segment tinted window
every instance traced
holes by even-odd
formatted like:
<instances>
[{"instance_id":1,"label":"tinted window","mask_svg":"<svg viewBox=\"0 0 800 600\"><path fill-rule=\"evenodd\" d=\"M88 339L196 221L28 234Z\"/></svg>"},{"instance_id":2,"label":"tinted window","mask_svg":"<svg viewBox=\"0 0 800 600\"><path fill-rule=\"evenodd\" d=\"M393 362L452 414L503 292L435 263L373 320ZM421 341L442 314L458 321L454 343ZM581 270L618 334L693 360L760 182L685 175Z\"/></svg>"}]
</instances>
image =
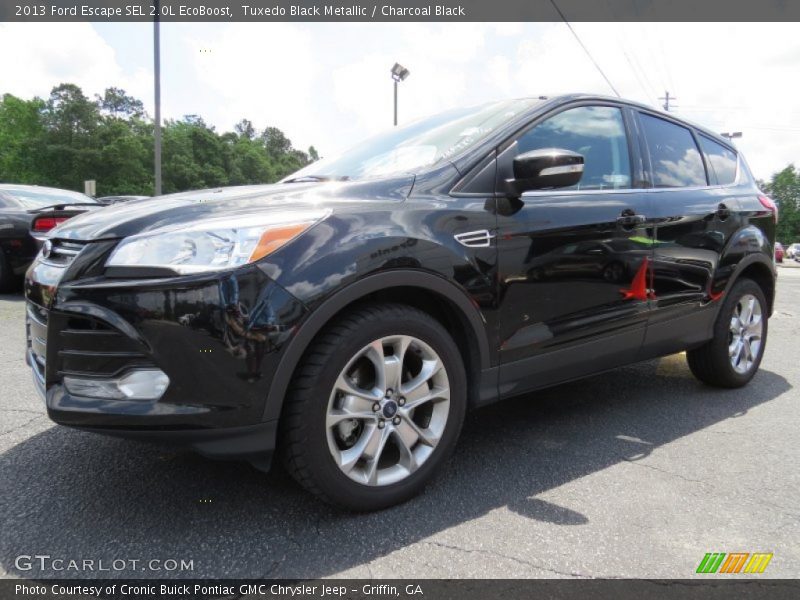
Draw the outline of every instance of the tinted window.
<instances>
[{"instance_id":1,"label":"tinted window","mask_svg":"<svg viewBox=\"0 0 800 600\"><path fill-rule=\"evenodd\" d=\"M524 134L517 140L520 154L534 149L559 148L581 153L585 158L584 172L580 182L572 189L614 189L630 187L631 171L627 140L622 114L620 108L596 106L598 107L582 107L566 110L544 121Z\"/></svg>"},{"instance_id":2,"label":"tinted window","mask_svg":"<svg viewBox=\"0 0 800 600\"><path fill-rule=\"evenodd\" d=\"M735 181L737 169L737 157L735 153L724 146L704 136L699 136L701 146L710 167L710 171L709 175L713 182L720 185L732 184Z\"/></svg>"},{"instance_id":3,"label":"tinted window","mask_svg":"<svg viewBox=\"0 0 800 600\"><path fill-rule=\"evenodd\" d=\"M703 162L690 130L659 118L641 113L641 121L649 149L653 172L653 186L658 187L674 187L701 186L707 184Z\"/></svg>"}]
</instances>

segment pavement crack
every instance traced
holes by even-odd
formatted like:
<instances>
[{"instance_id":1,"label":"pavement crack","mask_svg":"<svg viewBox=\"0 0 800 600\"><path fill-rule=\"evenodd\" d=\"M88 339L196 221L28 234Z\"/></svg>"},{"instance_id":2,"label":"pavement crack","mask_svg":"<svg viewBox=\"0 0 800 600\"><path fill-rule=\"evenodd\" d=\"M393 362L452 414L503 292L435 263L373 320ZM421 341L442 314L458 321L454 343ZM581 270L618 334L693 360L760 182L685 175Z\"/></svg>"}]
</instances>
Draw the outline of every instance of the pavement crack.
<instances>
[{"instance_id":1,"label":"pavement crack","mask_svg":"<svg viewBox=\"0 0 800 600\"><path fill-rule=\"evenodd\" d=\"M626 458L623 458L624 461L630 464L653 470L682 480L691 483L699 484L707 486L710 485L707 481L689 478L669 470Z\"/></svg>"},{"instance_id":2,"label":"pavement crack","mask_svg":"<svg viewBox=\"0 0 800 600\"><path fill-rule=\"evenodd\" d=\"M660 468L652 465L628 459L623 459L628 463L656 471L682 480L689 483L698 484L714 489L718 489L714 485L707 481L697 479L689 478L669 470ZM740 490L737 495L741 496L744 501L762 506L767 506L782 511L788 516L796 517L797 513L791 508L774 503L759 496L755 498L751 497L752 492L748 490Z\"/></svg>"},{"instance_id":3,"label":"pavement crack","mask_svg":"<svg viewBox=\"0 0 800 600\"><path fill-rule=\"evenodd\" d=\"M37 416L11 429L0 434L0 438L9 435L26 427L32 423L40 419L45 417L45 415L39 414Z\"/></svg>"},{"instance_id":4,"label":"pavement crack","mask_svg":"<svg viewBox=\"0 0 800 600\"><path fill-rule=\"evenodd\" d=\"M562 571L543 566L521 558L505 554L492 550L470 548L466 548L436 541L424 541L420 543L427 545L431 545L442 548L466 553L470 554L474 553L487 555L508 560L539 570L554 574L570 577L590 579L594 579L594 576L571 571Z\"/></svg>"}]
</instances>

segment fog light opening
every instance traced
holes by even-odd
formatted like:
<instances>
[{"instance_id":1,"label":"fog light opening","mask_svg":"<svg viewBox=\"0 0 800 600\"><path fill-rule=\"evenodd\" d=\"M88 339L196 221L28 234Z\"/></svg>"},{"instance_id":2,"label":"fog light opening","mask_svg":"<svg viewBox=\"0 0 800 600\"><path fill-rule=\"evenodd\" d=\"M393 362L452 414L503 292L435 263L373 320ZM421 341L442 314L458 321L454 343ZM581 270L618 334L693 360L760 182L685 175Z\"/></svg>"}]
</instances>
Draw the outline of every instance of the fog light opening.
<instances>
[{"instance_id":1,"label":"fog light opening","mask_svg":"<svg viewBox=\"0 0 800 600\"><path fill-rule=\"evenodd\" d=\"M91 398L119 400L157 400L164 394L170 382L168 376L162 371L158 369L139 369L130 371L121 377L112 379L86 378L68 376L64 377L64 384L68 392L72 395Z\"/></svg>"}]
</instances>

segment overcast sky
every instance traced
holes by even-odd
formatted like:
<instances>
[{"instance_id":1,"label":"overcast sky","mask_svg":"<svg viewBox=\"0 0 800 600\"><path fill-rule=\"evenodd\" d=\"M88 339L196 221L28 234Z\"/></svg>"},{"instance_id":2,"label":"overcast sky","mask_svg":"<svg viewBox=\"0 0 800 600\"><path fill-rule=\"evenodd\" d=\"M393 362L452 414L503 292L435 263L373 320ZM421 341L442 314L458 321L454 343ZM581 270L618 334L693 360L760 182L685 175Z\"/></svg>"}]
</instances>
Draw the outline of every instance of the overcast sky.
<instances>
[{"instance_id":1,"label":"overcast sky","mask_svg":"<svg viewBox=\"0 0 800 600\"><path fill-rule=\"evenodd\" d=\"M400 122L406 121L452 107L503 98L571 92L613 93L563 23L497 24L289 24L162 24L162 107L166 119L195 113L224 132L242 118L249 118L260 129L271 124L282 129L299 149L313 144L324 157L343 149L392 124L392 90L389 68L397 60L412 71L400 90ZM737 142L758 178L765 178L792 162L800 164L800 24L575 23L574 28L621 96L657 106L666 89L676 98L674 113L717 131L743 131L743 138ZM152 24L73 24L0 24L0 92L26 97L45 96L60 82L75 82L90 96L109 86L121 87L143 100L152 115Z\"/></svg>"}]
</instances>

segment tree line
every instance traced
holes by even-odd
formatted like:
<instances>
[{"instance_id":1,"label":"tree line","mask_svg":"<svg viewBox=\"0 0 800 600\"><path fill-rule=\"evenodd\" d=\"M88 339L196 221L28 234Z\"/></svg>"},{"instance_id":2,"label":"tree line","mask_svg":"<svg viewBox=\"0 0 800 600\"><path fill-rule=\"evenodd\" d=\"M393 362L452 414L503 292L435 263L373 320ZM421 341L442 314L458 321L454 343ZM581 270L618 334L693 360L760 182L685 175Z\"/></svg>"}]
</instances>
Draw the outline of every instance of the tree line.
<instances>
[{"instance_id":1,"label":"tree line","mask_svg":"<svg viewBox=\"0 0 800 600\"><path fill-rule=\"evenodd\" d=\"M0 182L44 185L81 191L85 180L96 179L98 196L113 195L152 195L154 188L154 122L144 110L143 102L112 86L90 100L76 84L64 83L53 88L48 98L23 99L5 93L0 104ZM233 132L219 133L198 115L188 115L178 120L167 120L162 126L162 188L164 193L223 186L274 182L318 158L313 146L306 152L296 149L280 129L273 127L258 130L245 118L236 125Z\"/></svg>"},{"instance_id":2,"label":"tree line","mask_svg":"<svg viewBox=\"0 0 800 600\"><path fill-rule=\"evenodd\" d=\"M65 83L53 88L47 99L37 97L27 100L5 93L0 104L0 182L27 183L82 191L85 179L97 180L97 195L152 195L154 187L153 164L153 120L146 114L141 101L114 86L90 100L77 85ZM211 187L274 182L320 157L312 145L307 152L295 149L281 129L271 127L258 131L250 120L242 119L231 132L219 133L198 115L188 115L178 120L167 120L162 126L162 189L166 193ZM780 209L777 238L784 243L800 242L800 171L792 164L765 181L758 182L763 190L778 202Z\"/></svg>"},{"instance_id":3,"label":"tree line","mask_svg":"<svg viewBox=\"0 0 800 600\"><path fill-rule=\"evenodd\" d=\"M786 245L793 243L800 243L800 171L793 165L789 165L781 171L774 174L768 182L759 182L761 189L768 195L775 200L779 208L779 218L777 226L776 239Z\"/></svg>"}]
</instances>

